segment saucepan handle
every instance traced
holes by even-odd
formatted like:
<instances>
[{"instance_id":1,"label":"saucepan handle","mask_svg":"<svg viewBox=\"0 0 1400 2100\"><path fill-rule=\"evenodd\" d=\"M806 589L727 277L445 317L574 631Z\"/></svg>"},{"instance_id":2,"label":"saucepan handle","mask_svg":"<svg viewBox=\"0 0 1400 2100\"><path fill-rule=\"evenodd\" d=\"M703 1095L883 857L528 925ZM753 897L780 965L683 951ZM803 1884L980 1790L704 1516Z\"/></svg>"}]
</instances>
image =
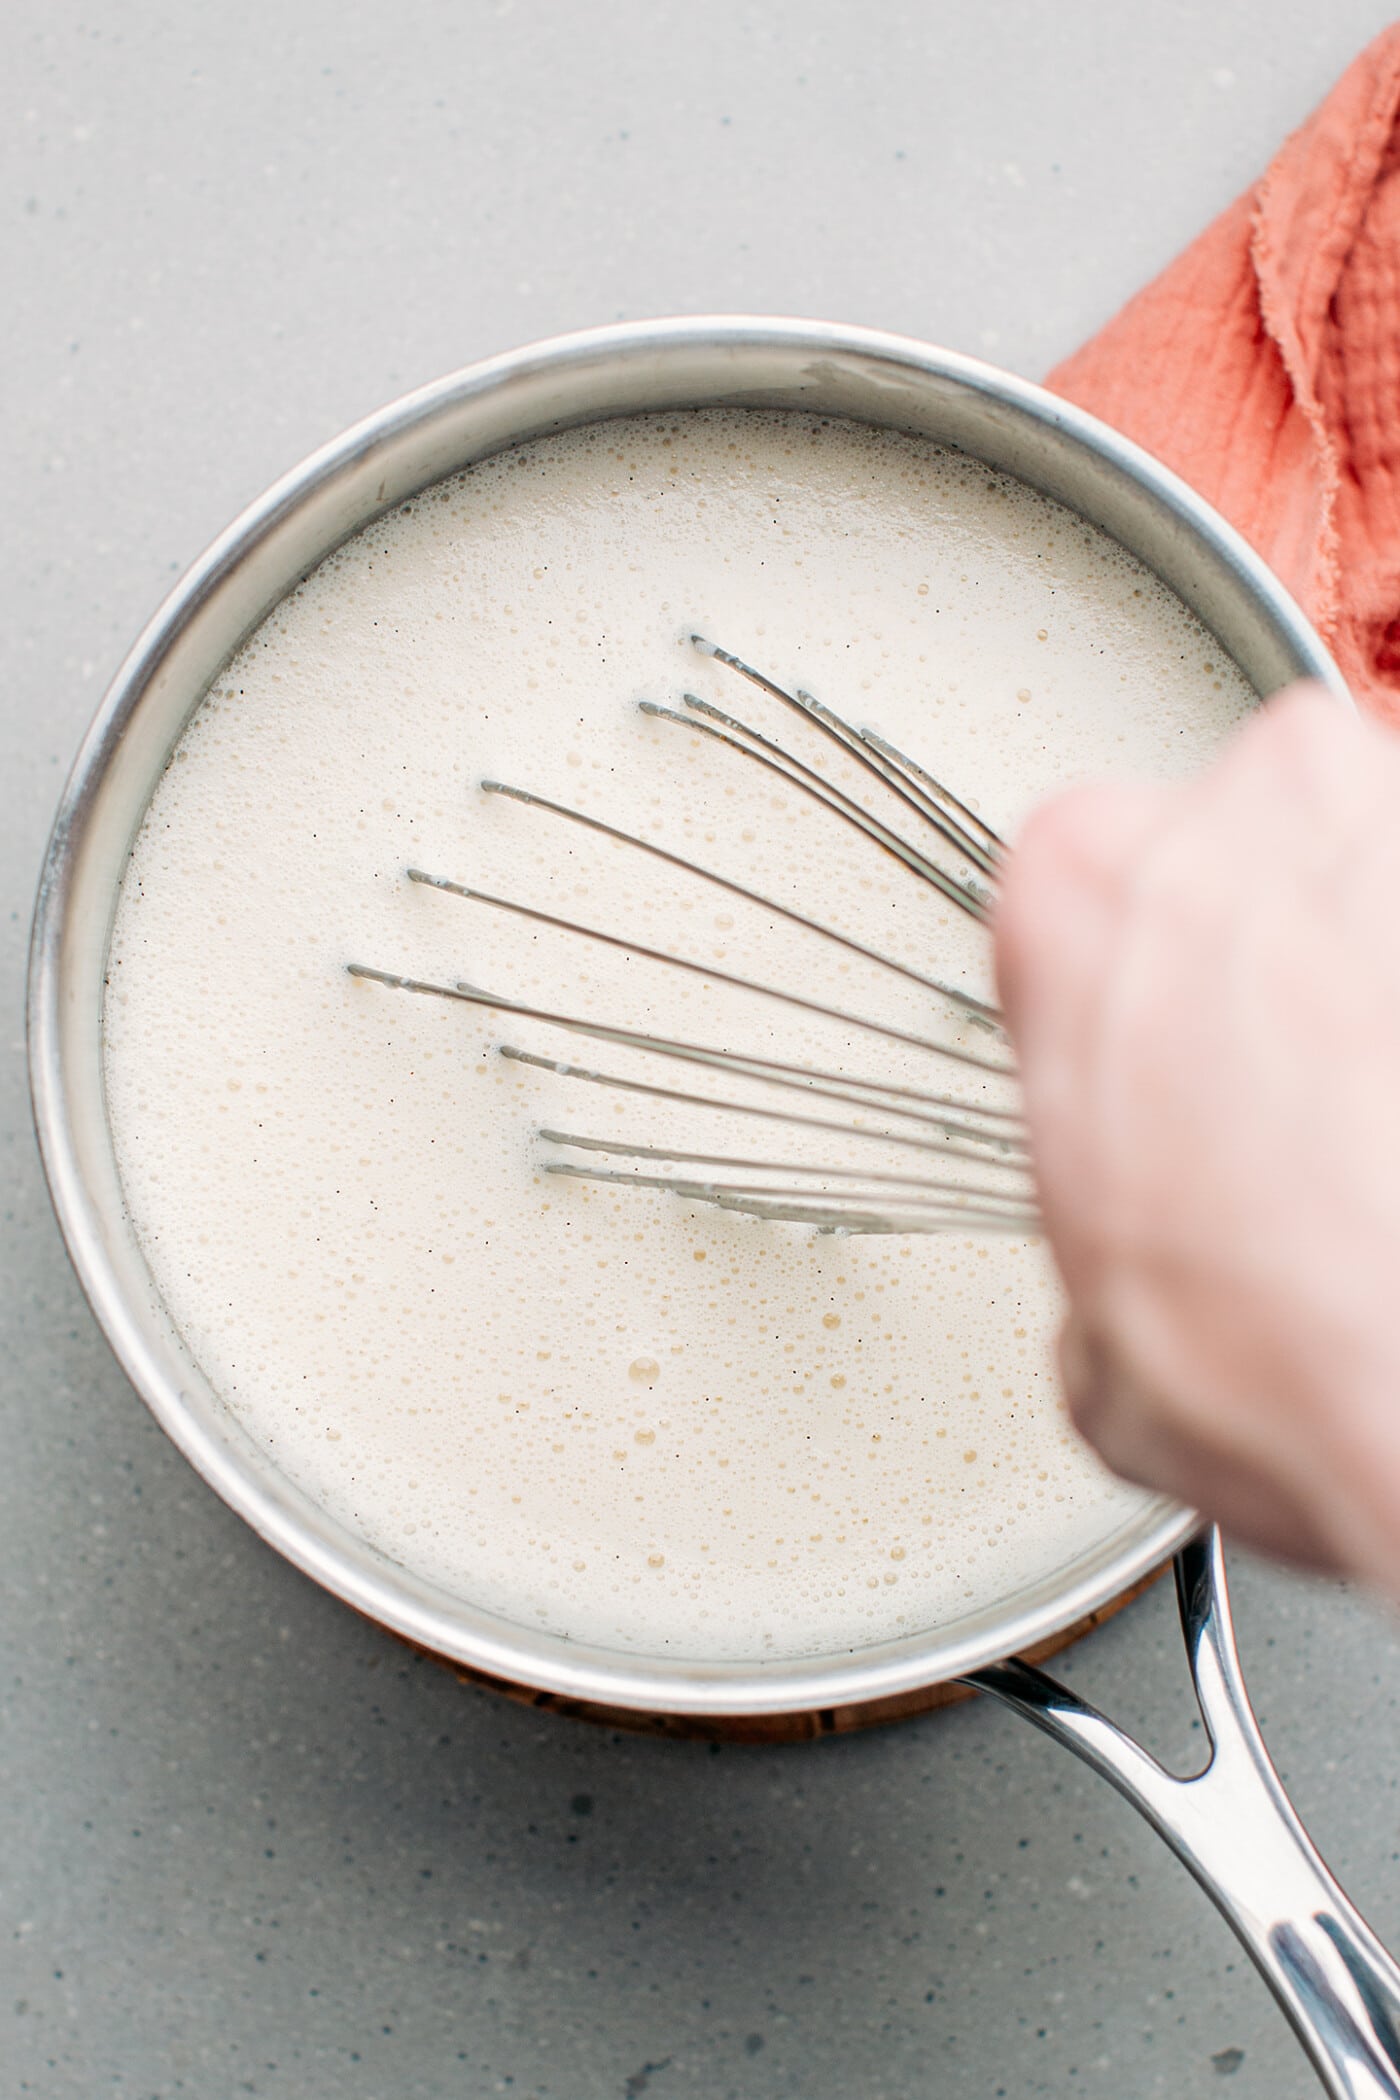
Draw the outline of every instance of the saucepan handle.
<instances>
[{"instance_id":1,"label":"saucepan handle","mask_svg":"<svg viewBox=\"0 0 1400 2100\"><path fill-rule=\"evenodd\" d=\"M996 1697L1060 1741L1113 1784L1171 1846L1227 1919L1275 1994L1333 2100L1400 2100L1400 1971L1324 1865L1282 1788L1248 1701L1233 1635L1220 1536L1211 1528L1187 1545L1176 1558L1176 1577L1184 1639L1211 1754L1204 1769L1185 1779L1172 1774L1097 1710L1041 1671L1016 1659L970 1675L966 1682Z\"/></svg>"}]
</instances>

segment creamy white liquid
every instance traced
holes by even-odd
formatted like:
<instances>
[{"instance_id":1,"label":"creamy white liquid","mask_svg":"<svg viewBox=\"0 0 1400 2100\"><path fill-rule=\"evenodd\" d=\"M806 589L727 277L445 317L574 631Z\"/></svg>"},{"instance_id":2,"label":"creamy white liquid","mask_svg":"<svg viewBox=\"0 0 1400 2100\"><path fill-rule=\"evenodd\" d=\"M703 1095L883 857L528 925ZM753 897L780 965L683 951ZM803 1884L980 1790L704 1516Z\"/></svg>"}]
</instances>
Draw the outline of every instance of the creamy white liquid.
<instances>
[{"instance_id":1,"label":"creamy white liquid","mask_svg":"<svg viewBox=\"0 0 1400 2100\"><path fill-rule=\"evenodd\" d=\"M872 1161L874 1146L656 1102L501 1059L500 1043L720 1096L725 1083L541 1026L351 980L347 962L488 988L531 1004L928 1086L949 1081L939 1060L406 882L409 864L932 1035L949 1019L929 994L656 861L479 790L483 776L517 784L651 838L927 970L987 990L985 938L886 856L732 754L635 710L639 695L674 705L687 688L785 735L750 687L687 645L695 628L908 750L1006 831L1038 795L1086 774L1173 774L1199 763L1252 701L1247 686L1184 609L1121 551L1065 513L967 461L911 440L802 418L744 412L611 423L522 448L442 484L347 544L284 602L214 683L156 792L125 879L113 938L106 1023L109 1110L129 1209L159 1290L214 1388L291 1477L391 1558L523 1623L609 1644L700 1657L786 1656L866 1644L960 1616L1093 1549L1138 1508L1072 1437L1050 1369L1057 1296L1044 1248L1000 1237L824 1237L659 1195L546 1177L540 1125L747 1156Z\"/></svg>"}]
</instances>

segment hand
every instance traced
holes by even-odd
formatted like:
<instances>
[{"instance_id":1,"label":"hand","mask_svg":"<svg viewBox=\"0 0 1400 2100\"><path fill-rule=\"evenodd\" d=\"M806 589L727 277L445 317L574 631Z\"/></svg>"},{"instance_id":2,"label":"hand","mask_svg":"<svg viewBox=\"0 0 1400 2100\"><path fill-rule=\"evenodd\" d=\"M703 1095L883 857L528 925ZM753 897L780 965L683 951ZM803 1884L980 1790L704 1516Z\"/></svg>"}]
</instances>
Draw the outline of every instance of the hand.
<instances>
[{"instance_id":1,"label":"hand","mask_svg":"<svg viewBox=\"0 0 1400 2100\"><path fill-rule=\"evenodd\" d=\"M1400 1596L1400 736L1351 716L1319 688L1300 687L1268 704L1198 780L1172 787L1105 786L1072 791L1041 807L1024 826L1003 884L996 925L999 991L1021 1067L1043 1215L1071 1302L1060 1357L1072 1417L1114 1470L1214 1515L1245 1542L1310 1565L1359 1575Z\"/></svg>"}]
</instances>

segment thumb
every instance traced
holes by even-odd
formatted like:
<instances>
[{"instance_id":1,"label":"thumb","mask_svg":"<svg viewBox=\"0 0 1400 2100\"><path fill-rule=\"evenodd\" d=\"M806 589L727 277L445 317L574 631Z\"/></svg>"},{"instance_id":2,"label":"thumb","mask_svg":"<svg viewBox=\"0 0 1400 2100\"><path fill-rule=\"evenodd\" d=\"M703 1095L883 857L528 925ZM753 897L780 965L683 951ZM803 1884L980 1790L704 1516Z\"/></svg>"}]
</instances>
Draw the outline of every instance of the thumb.
<instances>
[{"instance_id":1,"label":"thumb","mask_svg":"<svg viewBox=\"0 0 1400 2100\"><path fill-rule=\"evenodd\" d=\"M1000 883L994 927L995 963L999 997L1014 1043L1038 1035L1042 1023L1073 1005L1076 989L1096 978L1133 860L1157 827L1174 791L1159 785L1111 783L1075 788L1038 806L1021 828Z\"/></svg>"}]
</instances>

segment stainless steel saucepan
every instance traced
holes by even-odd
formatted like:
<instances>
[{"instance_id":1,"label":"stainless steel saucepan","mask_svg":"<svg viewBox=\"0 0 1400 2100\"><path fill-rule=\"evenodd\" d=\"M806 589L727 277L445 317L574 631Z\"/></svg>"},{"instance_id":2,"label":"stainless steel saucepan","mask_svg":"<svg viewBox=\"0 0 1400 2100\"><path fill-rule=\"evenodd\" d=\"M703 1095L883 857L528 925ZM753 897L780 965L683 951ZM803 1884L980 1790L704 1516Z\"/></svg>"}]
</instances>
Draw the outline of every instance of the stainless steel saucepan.
<instances>
[{"instance_id":1,"label":"stainless steel saucepan","mask_svg":"<svg viewBox=\"0 0 1400 2100\"><path fill-rule=\"evenodd\" d=\"M1296 676L1315 676L1350 704L1335 667L1296 607L1247 545L1177 479L1095 420L1008 374L913 341L812 322L707 318L639 324L570 336L473 367L394 403L319 452L272 488L222 535L175 589L123 664L82 747L61 804L42 874L32 942L29 1018L32 1091L43 1157L62 1231L92 1307L129 1376L170 1436L220 1495L295 1564L360 1611L472 1675L565 1707L717 1731L800 1733L919 1706L957 1679L1012 1705L1108 1777L1165 1838L1225 1914L1286 2010L1328 2091L1339 2100L1400 2100L1400 1974L1329 1875L1286 1800L1250 1712L1232 1639L1219 1542L1184 1511L1155 1502L1105 1544L994 1605L879 1647L782 1663L701 1664L607 1650L535 1632L412 1575L330 1517L282 1473L222 1406L163 1309L126 1217L106 1115L101 1056L104 973L115 901L131 842L176 739L222 664L267 611L340 541L428 484L485 456L552 430L620 415L711 406L799 409L928 436L1011 474L1112 534L1190 606L1263 697ZM1213 1754L1205 1771L1185 1781L1170 1775L1107 1720L1015 1655L1044 1651L1175 1553L1186 1645Z\"/></svg>"}]
</instances>

